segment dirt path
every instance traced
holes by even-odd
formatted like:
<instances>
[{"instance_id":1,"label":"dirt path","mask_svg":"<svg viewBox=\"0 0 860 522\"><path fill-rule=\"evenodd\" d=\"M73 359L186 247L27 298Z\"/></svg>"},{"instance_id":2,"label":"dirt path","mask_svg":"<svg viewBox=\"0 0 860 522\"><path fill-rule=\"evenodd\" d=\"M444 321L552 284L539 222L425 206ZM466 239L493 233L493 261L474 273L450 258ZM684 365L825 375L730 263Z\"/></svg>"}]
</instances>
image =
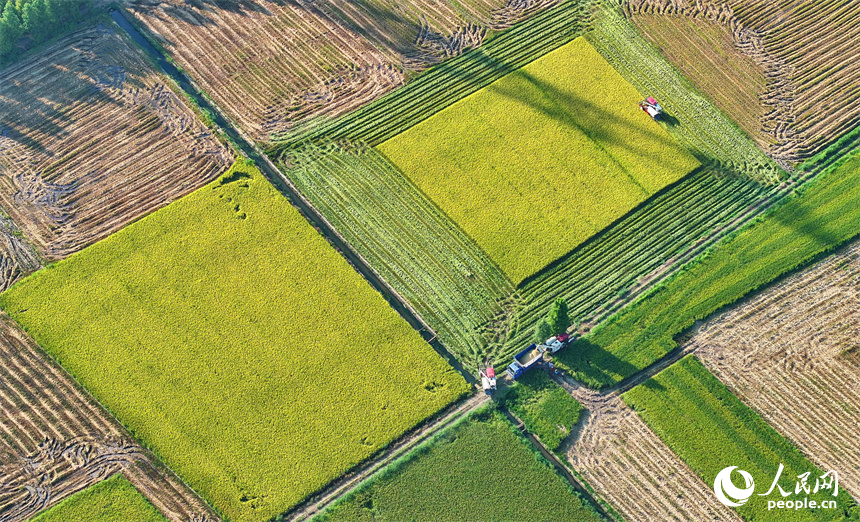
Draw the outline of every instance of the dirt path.
<instances>
[{"instance_id":1,"label":"dirt path","mask_svg":"<svg viewBox=\"0 0 860 522\"><path fill-rule=\"evenodd\" d=\"M326 486L323 490L318 493L288 512L284 520L289 521L307 520L318 513L355 488L362 482L370 478L420 444L428 440L441 430L453 424L463 417L485 405L491 400L488 396L482 393L478 393L450 407L434 420L407 434L382 452L379 456L370 460Z\"/></svg>"},{"instance_id":2,"label":"dirt path","mask_svg":"<svg viewBox=\"0 0 860 522\"><path fill-rule=\"evenodd\" d=\"M715 501L711 489L621 400L620 394L663 369L684 354L679 351L640 373L633 379L605 392L598 392L586 387L567 377L555 379L585 407L584 417L558 450L567 456L568 464L575 469L590 486L628 521L678 520L741 520L734 512Z\"/></svg>"},{"instance_id":3,"label":"dirt path","mask_svg":"<svg viewBox=\"0 0 860 522\"><path fill-rule=\"evenodd\" d=\"M0 313L0 522L25 520L67 497L116 473L122 473L170 520L199 522L217 520L217 516L194 492L147 451L137 444L129 433L61 368L4 314Z\"/></svg>"}]
</instances>

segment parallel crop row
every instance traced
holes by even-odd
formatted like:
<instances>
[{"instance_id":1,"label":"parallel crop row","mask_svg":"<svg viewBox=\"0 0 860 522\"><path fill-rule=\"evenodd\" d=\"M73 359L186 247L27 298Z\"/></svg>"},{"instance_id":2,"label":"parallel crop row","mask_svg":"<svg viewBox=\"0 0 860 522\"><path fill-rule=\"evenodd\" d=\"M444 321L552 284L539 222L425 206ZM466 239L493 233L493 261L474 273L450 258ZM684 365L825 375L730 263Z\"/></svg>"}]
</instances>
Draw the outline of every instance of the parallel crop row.
<instances>
[{"instance_id":1,"label":"parallel crop row","mask_svg":"<svg viewBox=\"0 0 860 522\"><path fill-rule=\"evenodd\" d=\"M758 415L739 400L693 356L688 356L650 380L624 394L623 398L674 451L708 484L713 483L721 469L732 464L753 475L755 495L745 504L737 508L738 513L748 521L785 519L768 510L768 501L787 500L803 502L804 495L818 503L836 499L839 509L798 509L791 511L791 520L808 521L845 520L845 513L854 503L842 487L836 496L833 488L808 494L794 488L800 475L807 472L811 474L808 484L811 490L825 470L818 469ZM786 499L776 490L766 495L782 464L779 486L793 495Z\"/></svg>"},{"instance_id":2,"label":"parallel crop row","mask_svg":"<svg viewBox=\"0 0 860 522\"><path fill-rule=\"evenodd\" d=\"M860 168L860 156L856 155L818 176L801 194L787 201L757 222L717 245L709 255L660 287L646 299L628 308L562 353L559 361L591 386L604 387L613 384L652 364L676 347L673 337L720 308L769 283L783 274L850 239L860 233L860 188L856 181Z\"/></svg>"},{"instance_id":3,"label":"parallel crop row","mask_svg":"<svg viewBox=\"0 0 860 522\"><path fill-rule=\"evenodd\" d=\"M338 140L342 139L361 140L371 145L376 145L396 135L400 132L542 55L567 43L583 33L588 19L588 0L569 0L557 6L546 10L504 32L481 47L454 58L424 73L414 81L376 101L341 118L317 126L303 134L282 137L283 142L273 149L274 154L296 146L303 141Z\"/></svg>"},{"instance_id":4,"label":"parallel crop row","mask_svg":"<svg viewBox=\"0 0 860 522\"><path fill-rule=\"evenodd\" d=\"M514 288L477 246L374 149L364 146L346 147L332 146L323 147L309 146L291 155L292 165L284 170L299 189L369 263L417 312L463 362L476 366L484 355L486 342L479 328L504 312L504 300L513 294Z\"/></svg>"},{"instance_id":5,"label":"parallel crop row","mask_svg":"<svg viewBox=\"0 0 860 522\"><path fill-rule=\"evenodd\" d=\"M860 3L842 0L823 0L802 6L790 0L763 2L756 0L731 0L730 4L740 22L764 35L764 48L778 60L789 75L793 96L782 103L789 103L791 108L789 126L798 158L805 158L819 151L833 139L855 127L860 121L860 71L857 52L857 42L860 37Z\"/></svg>"},{"instance_id":6,"label":"parallel crop row","mask_svg":"<svg viewBox=\"0 0 860 522\"><path fill-rule=\"evenodd\" d=\"M454 2L431 0L346 2L329 0L306 2L272 2L264 0L210 0L204 3L173 0L158 2L136 0L129 2L131 11L154 35L175 61L185 69L215 101L255 139L265 141L317 126L317 119L335 118L377 98L402 84L406 76L480 45L488 31L503 19L515 21L534 13L529 5L506 9L506 0L469 0Z\"/></svg>"},{"instance_id":7,"label":"parallel crop row","mask_svg":"<svg viewBox=\"0 0 860 522\"><path fill-rule=\"evenodd\" d=\"M643 93L656 97L665 108L669 116L677 121L668 126L668 130L704 163L718 164L725 170L770 184L784 177L784 172L761 151L754 144L737 126L694 89L691 84L648 43L618 9L606 6L601 11L587 37L592 44L626 79Z\"/></svg>"},{"instance_id":8,"label":"parallel crop row","mask_svg":"<svg viewBox=\"0 0 860 522\"><path fill-rule=\"evenodd\" d=\"M554 300L562 296L569 304L571 316L576 322L595 323L614 311L614 301L619 300L630 290L643 282L641 277L674 263L692 247L699 248L698 241L748 208L775 193L775 187L763 185L746 178L727 176L712 168L703 168L638 208L627 216L539 275L522 285L520 292L526 304L517 317L517 332L511 339L505 354L511 353L528 341L535 325L545 314Z\"/></svg>"}]
</instances>

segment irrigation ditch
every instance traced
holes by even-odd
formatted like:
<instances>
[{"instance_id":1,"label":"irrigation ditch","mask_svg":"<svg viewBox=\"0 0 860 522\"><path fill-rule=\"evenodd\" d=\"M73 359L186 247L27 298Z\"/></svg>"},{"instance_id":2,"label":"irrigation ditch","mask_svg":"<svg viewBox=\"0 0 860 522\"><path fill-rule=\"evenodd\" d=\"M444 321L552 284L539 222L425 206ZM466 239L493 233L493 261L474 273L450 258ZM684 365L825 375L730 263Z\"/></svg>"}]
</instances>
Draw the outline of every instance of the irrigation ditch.
<instances>
[{"instance_id":1,"label":"irrigation ditch","mask_svg":"<svg viewBox=\"0 0 860 522\"><path fill-rule=\"evenodd\" d=\"M436 334L407 302L375 272L361 255L357 253L331 225L311 204L255 144L215 105L208 99L191 79L177 67L118 9L111 9L110 16L179 87L201 110L212 118L214 124L242 154L254 162L264 175L299 211L302 215L386 300L440 355L472 385L476 385L477 381L438 339Z\"/></svg>"}]
</instances>

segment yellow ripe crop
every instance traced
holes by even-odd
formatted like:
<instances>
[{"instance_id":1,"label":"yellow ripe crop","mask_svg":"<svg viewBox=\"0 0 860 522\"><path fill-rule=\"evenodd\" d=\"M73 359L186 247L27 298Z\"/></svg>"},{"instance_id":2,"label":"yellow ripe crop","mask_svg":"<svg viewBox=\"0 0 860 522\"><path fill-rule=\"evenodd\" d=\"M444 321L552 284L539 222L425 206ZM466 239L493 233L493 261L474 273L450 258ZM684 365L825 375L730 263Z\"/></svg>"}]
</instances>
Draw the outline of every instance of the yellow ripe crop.
<instances>
[{"instance_id":1,"label":"yellow ripe crop","mask_svg":"<svg viewBox=\"0 0 860 522\"><path fill-rule=\"evenodd\" d=\"M49 352L164 461L230 521L261 521L283 512L466 391L466 383L300 215L253 167L236 166L219 180L16 285L0 297L0 304Z\"/></svg>"},{"instance_id":2,"label":"yellow ripe crop","mask_svg":"<svg viewBox=\"0 0 860 522\"><path fill-rule=\"evenodd\" d=\"M642 95L626 81L581 37L443 110L377 147L481 246L515 284L560 257L671 182L675 182L700 164L664 130L637 107Z\"/></svg>"}]
</instances>

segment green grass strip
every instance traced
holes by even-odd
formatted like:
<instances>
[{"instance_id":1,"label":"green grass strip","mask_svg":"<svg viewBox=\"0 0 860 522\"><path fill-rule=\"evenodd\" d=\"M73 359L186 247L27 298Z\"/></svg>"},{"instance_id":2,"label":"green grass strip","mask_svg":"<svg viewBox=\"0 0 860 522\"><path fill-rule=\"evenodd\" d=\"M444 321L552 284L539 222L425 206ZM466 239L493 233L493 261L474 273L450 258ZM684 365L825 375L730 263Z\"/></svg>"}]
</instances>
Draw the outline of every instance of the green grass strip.
<instances>
[{"instance_id":1,"label":"green grass strip","mask_svg":"<svg viewBox=\"0 0 860 522\"><path fill-rule=\"evenodd\" d=\"M387 468L382 474L365 483L314 520L336 522L433 520L508 521L575 521L586 522L602 520L596 513L502 415L493 409L485 409L447 430Z\"/></svg>"},{"instance_id":2,"label":"green grass strip","mask_svg":"<svg viewBox=\"0 0 860 522\"><path fill-rule=\"evenodd\" d=\"M31 519L31 522L69 522L76 521L99 522L166 522L167 520L123 475L115 475L73 495Z\"/></svg>"},{"instance_id":3,"label":"green grass strip","mask_svg":"<svg viewBox=\"0 0 860 522\"><path fill-rule=\"evenodd\" d=\"M795 486L799 475L810 471L809 484L814 487L816 478L828 470L820 470L811 463L787 440L766 423L756 412L746 406L736 397L691 354L652 378L622 395L624 401L636 411L667 445L695 471L709 487L713 485L717 474L727 466L736 466L752 475L755 486L753 494L737 511L747 521L781 520L786 521L820 521L856 519L858 515L853 499L841 488L837 497L832 496L833 490L795 494ZM768 501L804 499L818 501L837 500L837 509L768 509ZM769 490L781 462L785 467L777 484L793 495L783 498L776 488L767 496L760 496ZM737 472L732 472L736 487L744 487Z\"/></svg>"},{"instance_id":4,"label":"green grass strip","mask_svg":"<svg viewBox=\"0 0 860 522\"><path fill-rule=\"evenodd\" d=\"M523 422L528 430L538 436L543 443L551 450L556 450L571 431L574 425L578 422L583 409L582 405L565 390L553 381L542 371L532 371L521 378L511 387L503 400L506 407Z\"/></svg>"},{"instance_id":5,"label":"green grass strip","mask_svg":"<svg viewBox=\"0 0 860 522\"><path fill-rule=\"evenodd\" d=\"M710 254L689 266L645 298L624 310L587 336L562 351L557 359L559 366L573 373L577 378L591 386L603 388L612 385L652 364L675 348L674 336L721 308L841 244L860 233L860 155L856 155L821 174L798 194L742 231L718 244Z\"/></svg>"}]
</instances>

